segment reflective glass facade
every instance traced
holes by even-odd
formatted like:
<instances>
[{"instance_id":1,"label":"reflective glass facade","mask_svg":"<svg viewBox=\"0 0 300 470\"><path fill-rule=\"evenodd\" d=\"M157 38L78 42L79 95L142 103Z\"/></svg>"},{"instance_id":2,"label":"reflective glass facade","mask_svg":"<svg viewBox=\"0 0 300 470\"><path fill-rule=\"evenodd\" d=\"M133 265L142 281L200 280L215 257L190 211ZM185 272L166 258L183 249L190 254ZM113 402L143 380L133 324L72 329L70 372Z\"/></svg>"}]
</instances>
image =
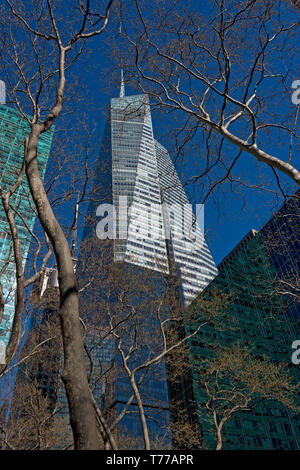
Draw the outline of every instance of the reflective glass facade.
<instances>
[{"instance_id":1,"label":"reflective glass facade","mask_svg":"<svg viewBox=\"0 0 300 470\"><path fill-rule=\"evenodd\" d=\"M217 269L209 250L201 230L172 162L169 154L165 148L157 142L155 142L155 147L158 170L158 177L162 201L164 204L164 226L170 227L170 249L172 256L174 262L181 280L181 288L184 306L189 305L192 300L204 289L217 274ZM204 209L202 206L201 211L202 220L204 221ZM184 207L184 217L182 217L182 207ZM177 236L181 229L182 236Z\"/></svg>"},{"instance_id":2,"label":"reflective glass facade","mask_svg":"<svg viewBox=\"0 0 300 470\"><path fill-rule=\"evenodd\" d=\"M299 257L300 251L299 238L299 206L300 190L297 198L291 198L269 221L260 231L251 230L247 235L218 266L219 274L210 284L199 297L210 299L216 289L220 292L231 296L229 303L224 310L232 325L232 329L215 330L211 325L205 327L189 341L193 380L186 392L195 397L198 410L198 418L205 448L214 449L216 445L214 425L205 407L207 396L203 390L203 385L197 371L197 365L201 359L211 357L214 345L229 347L237 342L250 348L255 358L266 356L276 363L284 363L295 377L295 383L300 382L299 366L292 363L292 342L299 338L300 330L299 326L300 314L299 305L292 296L280 294L278 281L287 280L296 286L299 275ZM262 402L253 411L239 413L224 426L224 449L300 449L300 419L288 408L279 403L268 400ZM201 310L199 306L199 320L201 320Z\"/></svg>"},{"instance_id":3,"label":"reflective glass facade","mask_svg":"<svg viewBox=\"0 0 300 470\"><path fill-rule=\"evenodd\" d=\"M149 102L146 94L121 98L111 99L111 137L112 183L113 202L118 212L120 196L126 196L131 209L128 220L123 222L119 216L116 221L116 236L114 255L115 261L124 261L160 272L170 273L170 255L181 279L181 287L183 302L185 306L216 276L217 270L201 231L167 150L154 139Z\"/></svg>"},{"instance_id":4,"label":"reflective glass facade","mask_svg":"<svg viewBox=\"0 0 300 470\"><path fill-rule=\"evenodd\" d=\"M19 112L1 103L0 109L0 185L4 191L8 190L15 181L22 164L24 153L24 140L30 131L30 127L27 121L21 116ZM31 207L33 204L25 176L20 186L11 198L12 203L14 208L18 209L20 216L16 216L16 221L21 244L24 266L30 245L30 236L26 226L27 225L29 229L33 229L35 219L35 215ZM1 278L5 304L3 315L0 325L0 355L4 360L5 349L9 340L14 312L15 274L14 267L14 263L10 262L7 267ZM10 255L12 247L10 236L9 228L2 203L0 205L0 269L3 267ZM53 130L50 130L42 135L39 141L38 154L38 160L41 177L44 176L52 139Z\"/></svg>"}]
</instances>

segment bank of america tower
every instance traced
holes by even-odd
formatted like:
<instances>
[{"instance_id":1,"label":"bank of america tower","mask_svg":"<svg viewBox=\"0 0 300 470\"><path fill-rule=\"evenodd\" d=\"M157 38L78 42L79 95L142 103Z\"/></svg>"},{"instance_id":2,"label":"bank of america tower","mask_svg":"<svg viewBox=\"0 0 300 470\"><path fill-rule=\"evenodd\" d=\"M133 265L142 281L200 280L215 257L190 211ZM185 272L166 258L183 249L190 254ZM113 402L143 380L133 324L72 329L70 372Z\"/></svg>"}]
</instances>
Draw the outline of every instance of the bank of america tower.
<instances>
[{"instance_id":1,"label":"bank of america tower","mask_svg":"<svg viewBox=\"0 0 300 470\"><path fill-rule=\"evenodd\" d=\"M198 223L195 219L192 209L167 150L154 139L148 95L124 96L124 88L122 84L120 98L111 99L109 124L104 137L103 148L109 160L107 167L110 181L106 182L111 190L111 200L115 208L114 257L115 262L122 261L156 271L169 272L170 262L175 264L177 272L181 279L182 299L186 307L217 274L217 270ZM203 220L203 210L197 219ZM99 156L103 163L103 153ZM100 175L96 180L99 185Z\"/></svg>"}]
</instances>

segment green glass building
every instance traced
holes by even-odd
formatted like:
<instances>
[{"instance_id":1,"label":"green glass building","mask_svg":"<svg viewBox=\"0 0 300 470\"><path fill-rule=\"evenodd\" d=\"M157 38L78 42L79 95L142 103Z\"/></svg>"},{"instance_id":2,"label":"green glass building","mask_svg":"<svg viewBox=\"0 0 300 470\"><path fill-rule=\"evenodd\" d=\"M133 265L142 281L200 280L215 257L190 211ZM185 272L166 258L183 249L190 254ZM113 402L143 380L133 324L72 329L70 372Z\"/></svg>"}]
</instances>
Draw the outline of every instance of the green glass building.
<instances>
[{"instance_id":1,"label":"green glass building","mask_svg":"<svg viewBox=\"0 0 300 470\"><path fill-rule=\"evenodd\" d=\"M4 104L0 104L0 185L3 191L7 191L15 181L22 164L24 153L24 140L30 131L30 126L26 119L16 110ZM5 214L3 206L1 201L0 206L0 272L9 259L9 262L0 279L2 287L5 305L0 324L0 363L5 363L5 350L9 340L14 313L15 273L13 258L12 245L8 223ZM11 198L12 207L18 211L15 215L20 239L24 266L28 255L31 237L26 226L31 230L33 229L35 220L35 215L32 209L33 204L25 176L20 186ZM41 176L44 177L46 167L52 140L53 128L46 133L42 134L40 138L38 150L38 159ZM2 96L1 101L5 101Z\"/></svg>"},{"instance_id":2,"label":"green glass building","mask_svg":"<svg viewBox=\"0 0 300 470\"><path fill-rule=\"evenodd\" d=\"M197 310L197 323L201 322L201 299L209 300L217 293L227 295L229 299L224 308L224 317L228 322L222 329L208 324L189 340L189 351L191 367L191 379L180 392L184 397L185 404L194 401L200 430L202 449L216 449L216 433L212 418L205 405L208 399L200 372L202 360L213 357L217 348L228 347L234 344L249 348L254 357L260 359L267 356L274 363L284 363L294 377L295 383L299 382L300 367L292 362L292 343L300 337L299 327L300 309L295 296L281 294L281 280L288 280L290 285L295 286L299 275L299 258L300 248L299 225L299 212L300 190L258 231L251 230L243 239L218 266L219 274L200 295L191 307ZM238 413L225 424L223 448L232 450L239 449L300 449L300 418L291 409L277 402L266 400L259 403L253 410ZM185 326L189 332L193 331L190 323Z\"/></svg>"}]
</instances>

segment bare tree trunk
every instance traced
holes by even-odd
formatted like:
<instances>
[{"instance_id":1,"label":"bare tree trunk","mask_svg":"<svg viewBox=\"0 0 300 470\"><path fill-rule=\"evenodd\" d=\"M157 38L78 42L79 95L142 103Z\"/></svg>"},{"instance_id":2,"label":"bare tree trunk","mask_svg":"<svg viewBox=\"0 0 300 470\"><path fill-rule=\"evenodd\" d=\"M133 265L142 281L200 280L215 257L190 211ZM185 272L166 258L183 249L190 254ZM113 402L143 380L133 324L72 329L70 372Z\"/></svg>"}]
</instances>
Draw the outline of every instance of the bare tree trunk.
<instances>
[{"instance_id":1,"label":"bare tree trunk","mask_svg":"<svg viewBox=\"0 0 300 470\"><path fill-rule=\"evenodd\" d=\"M6 351L6 363L10 362L13 358L17 350L21 336L21 321L24 302L24 283L22 259L21 252L20 241L14 217L11 210L9 200L9 193L2 194L2 201L9 225L12 239L16 272L16 283L15 306L15 311L12 329L10 339ZM1 371L1 372L5 369L5 365Z\"/></svg>"},{"instance_id":2,"label":"bare tree trunk","mask_svg":"<svg viewBox=\"0 0 300 470\"><path fill-rule=\"evenodd\" d=\"M40 131L39 125L33 125L31 133L27 140L27 149L25 157L26 165L26 173L31 193L38 212L39 219L52 244L57 261L60 295L60 309L59 313L62 331L64 352L64 364L62 376L66 391L70 413L70 420L74 435L75 449L99 449L99 444L95 414L88 383L85 366L83 342L79 317L78 293L71 254L66 238L51 208L39 174L37 160L37 148Z\"/></svg>"},{"instance_id":3,"label":"bare tree trunk","mask_svg":"<svg viewBox=\"0 0 300 470\"><path fill-rule=\"evenodd\" d=\"M216 450L221 450L222 448L222 435L220 427L217 427L217 443Z\"/></svg>"},{"instance_id":4,"label":"bare tree trunk","mask_svg":"<svg viewBox=\"0 0 300 470\"><path fill-rule=\"evenodd\" d=\"M130 380L131 386L137 402L142 429L144 442L145 446L145 450L149 450L151 449L150 442L148 427L146 420L144 409L142 401L139 390L135 381L134 375L132 373L130 376Z\"/></svg>"},{"instance_id":5,"label":"bare tree trunk","mask_svg":"<svg viewBox=\"0 0 300 470\"><path fill-rule=\"evenodd\" d=\"M100 423L102 430L101 432L103 439L105 447L105 450L117 450L117 444L114 438L112 430L109 427L105 419L104 418L102 413L97 404L97 403L92 394L91 394L94 407Z\"/></svg>"},{"instance_id":6,"label":"bare tree trunk","mask_svg":"<svg viewBox=\"0 0 300 470\"><path fill-rule=\"evenodd\" d=\"M216 430L217 439L217 443L216 450L221 450L222 448L222 429L225 422L223 418L219 424L218 422L216 410L213 410L213 418Z\"/></svg>"}]
</instances>

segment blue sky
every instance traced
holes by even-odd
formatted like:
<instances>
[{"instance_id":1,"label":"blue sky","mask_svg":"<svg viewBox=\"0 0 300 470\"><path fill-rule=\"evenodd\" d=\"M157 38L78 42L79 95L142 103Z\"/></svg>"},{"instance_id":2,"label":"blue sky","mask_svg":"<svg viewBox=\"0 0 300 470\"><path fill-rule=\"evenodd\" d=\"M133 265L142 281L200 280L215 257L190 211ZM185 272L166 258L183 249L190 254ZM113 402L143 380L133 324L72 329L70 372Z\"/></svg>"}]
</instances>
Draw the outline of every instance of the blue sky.
<instances>
[{"instance_id":1,"label":"blue sky","mask_svg":"<svg viewBox=\"0 0 300 470\"><path fill-rule=\"evenodd\" d=\"M241 185L235 185L232 189L228 182L218 186L205 203L205 223L206 235L209 246L217 265L251 228L259 229L283 203L283 197L277 198L270 190L276 188L276 182L273 174L269 168L264 165L257 163L251 155L245 154L241 158L237 166L235 174L241 176L242 180L253 186L248 188ZM109 46L109 29L107 33L103 38L97 38L90 42L90 46L93 50L89 60L79 63L78 70L80 78L88 97L88 104L85 110L88 126L95 127L96 152L93 158L97 157L97 144L99 149L104 127L105 115L111 97L119 95L119 69L113 63ZM173 143L168 141L168 136L173 124L170 116L154 113L152 115L155 137L172 153ZM194 172L201 154L201 147L195 152L189 150L183 164L179 169L182 180L187 180ZM279 142L275 140L266 143L268 152L276 155L285 154L288 142ZM197 186L187 186L186 189L193 202L201 202L203 188L201 184ZM298 79L299 64L292 64L287 60L279 65L283 68L295 67L290 76L294 79ZM297 187L287 178L282 176L282 184L286 187L289 194L293 193ZM280 114L284 106L280 100L274 99L274 113ZM192 5L196 8L205 8L206 2L191 1ZM126 90L127 94L135 94L136 90L131 86L127 85ZM265 191L255 187L259 183L264 183ZM236 150L229 146L225 148L225 152L229 153ZM111 27L115 32L118 26L112 22ZM57 127L63 123L62 119L57 123ZM295 38L295 48L299 48L298 44Z\"/></svg>"}]
</instances>

